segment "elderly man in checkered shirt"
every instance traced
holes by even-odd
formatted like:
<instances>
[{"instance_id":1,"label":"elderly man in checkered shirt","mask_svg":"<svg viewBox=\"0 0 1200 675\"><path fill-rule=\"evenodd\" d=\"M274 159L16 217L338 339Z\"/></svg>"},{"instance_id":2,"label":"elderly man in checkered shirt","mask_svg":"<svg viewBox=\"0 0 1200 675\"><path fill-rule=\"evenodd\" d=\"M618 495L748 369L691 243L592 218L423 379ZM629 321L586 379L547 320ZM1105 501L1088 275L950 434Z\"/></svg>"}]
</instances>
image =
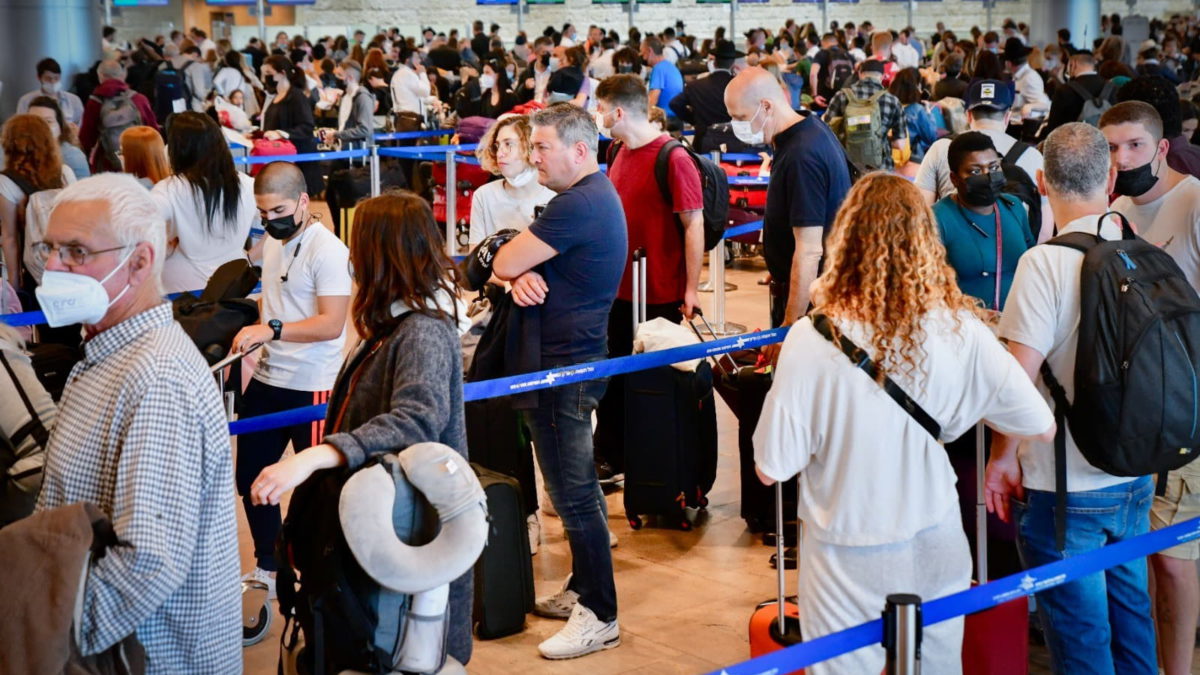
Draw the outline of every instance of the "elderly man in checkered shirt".
<instances>
[{"instance_id":1,"label":"elderly man in checkered shirt","mask_svg":"<svg viewBox=\"0 0 1200 675\"><path fill-rule=\"evenodd\" d=\"M145 647L151 673L238 673L242 671L237 539L230 441L217 389L204 360L162 299L159 282L165 246L165 225L148 192L129 175L108 173L86 179L64 189L58 198L43 241L31 244L48 270L37 293L51 323L83 321L86 334L83 360L74 367L60 403L58 422L48 445L39 510L85 500L97 505L110 517L120 543L91 565L85 582L82 615L77 623L82 654L100 653L133 632ZM86 306L79 313L69 308L78 302Z\"/></svg>"}]
</instances>

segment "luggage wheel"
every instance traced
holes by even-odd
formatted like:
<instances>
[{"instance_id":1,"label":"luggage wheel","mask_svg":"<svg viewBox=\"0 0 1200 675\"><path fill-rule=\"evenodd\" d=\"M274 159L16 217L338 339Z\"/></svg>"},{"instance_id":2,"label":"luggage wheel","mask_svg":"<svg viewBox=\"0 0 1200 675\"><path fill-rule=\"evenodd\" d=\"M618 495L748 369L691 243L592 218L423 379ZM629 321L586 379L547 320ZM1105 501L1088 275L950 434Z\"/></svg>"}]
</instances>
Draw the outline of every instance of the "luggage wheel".
<instances>
[{"instance_id":1,"label":"luggage wheel","mask_svg":"<svg viewBox=\"0 0 1200 675\"><path fill-rule=\"evenodd\" d=\"M628 521L631 528L636 531L641 529L643 525L643 522L639 516L633 515L634 516L629 516Z\"/></svg>"},{"instance_id":2,"label":"luggage wheel","mask_svg":"<svg viewBox=\"0 0 1200 675\"><path fill-rule=\"evenodd\" d=\"M680 520L680 529L684 531L692 531L693 527L692 523L688 520L686 516L682 516Z\"/></svg>"},{"instance_id":3,"label":"luggage wheel","mask_svg":"<svg viewBox=\"0 0 1200 675\"><path fill-rule=\"evenodd\" d=\"M269 633L273 622L273 608L269 599L267 586L261 582L248 580L242 582L243 647L249 647L263 641Z\"/></svg>"}]
</instances>

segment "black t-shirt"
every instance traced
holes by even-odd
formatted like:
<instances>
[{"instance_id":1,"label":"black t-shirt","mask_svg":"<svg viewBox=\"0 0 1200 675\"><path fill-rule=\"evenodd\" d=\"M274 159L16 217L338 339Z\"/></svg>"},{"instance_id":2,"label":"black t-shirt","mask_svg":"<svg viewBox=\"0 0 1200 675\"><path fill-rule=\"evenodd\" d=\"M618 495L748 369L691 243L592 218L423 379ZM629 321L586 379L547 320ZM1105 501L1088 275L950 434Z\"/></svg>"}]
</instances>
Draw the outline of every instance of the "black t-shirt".
<instances>
[{"instance_id":1,"label":"black t-shirt","mask_svg":"<svg viewBox=\"0 0 1200 675\"><path fill-rule=\"evenodd\" d=\"M445 45L433 49L428 53L428 57L435 67L445 71L456 72L461 66L462 62L461 57L458 51Z\"/></svg>"},{"instance_id":2,"label":"black t-shirt","mask_svg":"<svg viewBox=\"0 0 1200 675\"><path fill-rule=\"evenodd\" d=\"M776 282L786 283L789 279L795 247L794 227L815 227L830 228L850 186L850 180L846 157L840 144L828 126L813 118L809 117L778 134L774 139L775 152L767 195L763 233L764 255L769 271Z\"/></svg>"},{"instance_id":3,"label":"black t-shirt","mask_svg":"<svg viewBox=\"0 0 1200 675\"><path fill-rule=\"evenodd\" d=\"M1067 83L1058 86L1054 92L1048 117L1043 133L1046 134L1065 124L1077 121L1083 109L1084 100L1070 83L1074 82L1081 86L1092 96L1099 96L1108 81L1097 73L1089 73L1074 78Z\"/></svg>"},{"instance_id":4,"label":"black t-shirt","mask_svg":"<svg viewBox=\"0 0 1200 675\"><path fill-rule=\"evenodd\" d=\"M813 59L813 65L820 65L820 70L818 74L818 95L829 99L843 87L848 85L850 78L853 74L853 60L848 53L837 47L820 49ZM847 71L841 82L835 84L839 86L830 86L831 70L844 67Z\"/></svg>"},{"instance_id":5,"label":"black t-shirt","mask_svg":"<svg viewBox=\"0 0 1200 675\"><path fill-rule=\"evenodd\" d=\"M471 48L478 58L482 59L486 59L489 53L490 39L487 34L482 32L475 35L471 41Z\"/></svg>"},{"instance_id":6,"label":"black t-shirt","mask_svg":"<svg viewBox=\"0 0 1200 675\"><path fill-rule=\"evenodd\" d=\"M948 97L952 97L961 99L965 98L965 93L967 89L967 83L958 76L949 76L935 83L933 95L933 100L937 101Z\"/></svg>"}]
</instances>

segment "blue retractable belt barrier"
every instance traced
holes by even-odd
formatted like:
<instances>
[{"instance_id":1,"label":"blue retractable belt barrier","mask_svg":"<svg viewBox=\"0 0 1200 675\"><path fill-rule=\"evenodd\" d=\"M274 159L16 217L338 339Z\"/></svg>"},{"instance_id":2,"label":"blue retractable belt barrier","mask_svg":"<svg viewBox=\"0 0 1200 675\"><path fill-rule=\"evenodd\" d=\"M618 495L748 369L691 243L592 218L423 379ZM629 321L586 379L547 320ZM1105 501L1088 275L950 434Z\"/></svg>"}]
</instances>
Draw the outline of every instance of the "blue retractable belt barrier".
<instances>
[{"instance_id":1,"label":"blue retractable belt barrier","mask_svg":"<svg viewBox=\"0 0 1200 675\"><path fill-rule=\"evenodd\" d=\"M454 152L474 152L479 144L473 144L414 146L378 148L377 152L379 156L388 157L396 157L406 159L444 159L447 153Z\"/></svg>"},{"instance_id":2,"label":"blue retractable belt barrier","mask_svg":"<svg viewBox=\"0 0 1200 675\"><path fill-rule=\"evenodd\" d=\"M43 311L31 311L19 313L0 314L0 322L16 327L45 324L46 320ZM173 300L184 293L173 293L166 296L167 300ZM261 292L261 284L257 284L248 295ZM192 294L198 296L203 292L203 289L192 291L186 291Z\"/></svg>"},{"instance_id":3,"label":"blue retractable belt barrier","mask_svg":"<svg viewBox=\"0 0 1200 675\"><path fill-rule=\"evenodd\" d=\"M757 163L762 163L762 158L760 155L752 153L726 153L720 155L721 161L737 162L739 161Z\"/></svg>"},{"instance_id":4,"label":"blue retractable belt barrier","mask_svg":"<svg viewBox=\"0 0 1200 675\"><path fill-rule=\"evenodd\" d=\"M342 151L307 153L291 155L234 157L234 163L246 165L266 164L278 161L297 163L306 162L369 157L371 152L368 148Z\"/></svg>"},{"instance_id":5,"label":"blue retractable belt barrier","mask_svg":"<svg viewBox=\"0 0 1200 675\"><path fill-rule=\"evenodd\" d=\"M953 618L982 611L1017 598L1052 588L1200 537L1200 517L1022 572L948 596L924 603L922 609L924 625L930 625ZM882 641L882 621L878 619L715 671L709 675L762 675L773 672L790 672Z\"/></svg>"},{"instance_id":6,"label":"blue retractable belt barrier","mask_svg":"<svg viewBox=\"0 0 1200 675\"><path fill-rule=\"evenodd\" d=\"M374 140L379 141L407 140L436 137L453 135L456 131L452 129L435 129L431 130L409 131L404 132L378 133L374 135Z\"/></svg>"},{"instance_id":7,"label":"blue retractable belt barrier","mask_svg":"<svg viewBox=\"0 0 1200 675\"><path fill-rule=\"evenodd\" d=\"M471 401L549 388L566 384L633 372L693 359L708 357L783 341L787 328L776 328L705 343L690 345L601 361L585 363L520 375L464 384L464 401ZM317 421L324 418L326 405L322 404L238 420L229 424L231 436Z\"/></svg>"},{"instance_id":8,"label":"blue retractable belt barrier","mask_svg":"<svg viewBox=\"0 0 1200 675\"><path fill-rule=\"evenodd\" d=\"M727 179L730 186L765 186L769 184L770 176L732 176Z\"/></svg>"},{"instance_id":9,"label":"blue retractable belt barrier","mask_svg":"<svg viewBox=\"0 0 1200 675\"><path fill-rule=\"evenodd\" d=\"M752 232L763 230L763 221L759 220L726 229L724 233L723 238L727 239Z\"/></svg>"}]
</instances>

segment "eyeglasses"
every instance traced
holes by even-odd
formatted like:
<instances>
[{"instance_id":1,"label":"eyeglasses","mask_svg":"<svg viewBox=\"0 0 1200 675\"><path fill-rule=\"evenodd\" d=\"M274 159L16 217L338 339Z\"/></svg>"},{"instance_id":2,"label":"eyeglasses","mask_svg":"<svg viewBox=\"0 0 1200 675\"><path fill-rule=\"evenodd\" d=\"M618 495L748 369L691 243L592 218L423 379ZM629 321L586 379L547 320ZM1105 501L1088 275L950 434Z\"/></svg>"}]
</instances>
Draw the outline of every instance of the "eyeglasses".
<instances>
[{"instance_id":1,"label":"eyeglasses","mask_svg":"<svg viewBox=\"0 0 1200 675\"><path fill-rule=\"evenodd\" d=\"M43 241L32 244L31 249L39 261L44 264L49 258L52 252L57 252L61 261L65 264L72 266L84 265L89 257L108 252L116 251L128 248L128 244L91 252L84 246L69 244L56 246Z\"/></svg>"}]
</instances>

